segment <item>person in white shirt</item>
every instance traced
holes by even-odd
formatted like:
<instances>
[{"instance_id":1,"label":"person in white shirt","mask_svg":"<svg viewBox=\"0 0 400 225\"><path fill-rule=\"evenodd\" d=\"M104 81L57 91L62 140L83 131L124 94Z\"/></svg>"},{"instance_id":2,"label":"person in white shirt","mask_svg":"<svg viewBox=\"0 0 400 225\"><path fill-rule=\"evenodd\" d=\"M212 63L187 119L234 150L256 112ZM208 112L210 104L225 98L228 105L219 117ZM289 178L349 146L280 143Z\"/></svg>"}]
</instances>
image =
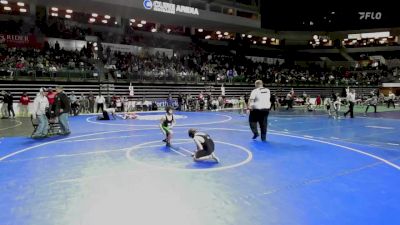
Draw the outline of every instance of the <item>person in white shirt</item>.
<instances>
[{"instance_id":1,"label":"person in white shirt","mask_svg":"<svg viewBox=\"0 0 400 225\"><path fill-rule=\"evenodd\" d=\"M99 111L100 108L102 113L104 110L104 106L105 100L104 95L103 97L101 93L99 93L98 97L97 95L95 101L97 105L97 114Z\"/></svg>"},{"instance_id":2,"label":"person in white shirt","mask_svg":"<svg viewBox=\"0 0 400 225\"><path fill-rule=\"evenodd\" d=\"M332 102L331 98L325 98L324 102L325 108L326 106L326 111L328 112L329 118L332 114L331 113L331 109L334 107L331 107L332 103Z\"/></svg>"},{"instance_id":3,"label":"person in white shirt","mask_svg":"<svg viewBox=\"0 0 400 225\"><path fill-rule=\"evenodd\" d=\"M353 118L354 118L354 114L353 112L354 106L356 102L355 96L356 97L355 91L353 88L350 92L350 90L349 86L346 90L347 98L348 103L349 101L349 110L345 113L344 114L345 118L349 112L350 113L350 117Z\"/></svg>"},{"instance_id":4,"label":"person in white shirt","mask_svg":"<svg viewBox=\"0 0 400 225\"><path fill-rule=\"evenodd\" d=\"M46 111L49 107L49 103L47 97L47 90L41 87L40 91L34 100L33 106L32 117L34 119L38 118L38 126L36 130L32 136L32 138L42 138L47 136L49 127L48 122L47 116L46 115Z\"/></svg>"},{"instance_id":5,"label":"person in white shirt","mask_svg":"<svg viewBox=\"0 0 400 225\"><path fill-rule=\"evenodd\" d=\"M214 97L211 103L212 107L212 111L217 111L218 109L219 102L217 102L219 101L215 98Z\"/></svg>"},{"instance_id":6,"label":"person in white shirt","mask_svg":"<svg viewBox=\"0 0 400 225\"><path fill-rule=\"evenodd\" d=\"M122 100L123 106L123 110L124 112L128 112L129 108L129 101L127 97L125 95Z\"/></svg>"},{"instance_id":7,"label":"person in white shirt","mask_svg":"<svg viewBox=\"0 0 400 225\"><path fill-rule=\"evenodd\" d=\"M263 83L260 79L255 82L255 89L251 93L248 104L248 111L250 111L249 120L250 127L253 133L253 139L256 139L259 135L257 126L257 122L259 124L261 132L261 140L265 142L266 140L267 127L269 111L271 106L270 98L271 96L269 89L263 87Z\"/></svg>"},{"instance_id":8,"label":"person in white shirt","mask_svg":"<svg viewBox=\"0 0 400 225\"><path fill-rule=\"evenodd\" d=\"M334 111L334 113L333 118L336 119L340 119L340 115L339 115L341 104L342 106L341 99L339 93L335 93L337 94L334 94L332 99L333 103L333 107L332 107Z\"/></svg>"},{"instance_id":9,"label":"person in white shirt","mask_svg":"<svg viewBox=\"0 0 400 225\"><path fill-rule=\"evenodd\" d=\"M395 101L395 94L392 93L392 91L389 91L387 104L387 108L390 108L391 103L395 109L394 99Z\"/></svg>"},{"instance_id":10,"label":"person in white shirt","mask_svg":"<svg viewBox=\"0 0 400 225\"><path fill-rule=\"evenodd\" d=\"M311 98L307 96L305 100L305 110L308 111L314 111L315 109L315 103L314 105L311 101Z\"/></svg>"}]
</instances>

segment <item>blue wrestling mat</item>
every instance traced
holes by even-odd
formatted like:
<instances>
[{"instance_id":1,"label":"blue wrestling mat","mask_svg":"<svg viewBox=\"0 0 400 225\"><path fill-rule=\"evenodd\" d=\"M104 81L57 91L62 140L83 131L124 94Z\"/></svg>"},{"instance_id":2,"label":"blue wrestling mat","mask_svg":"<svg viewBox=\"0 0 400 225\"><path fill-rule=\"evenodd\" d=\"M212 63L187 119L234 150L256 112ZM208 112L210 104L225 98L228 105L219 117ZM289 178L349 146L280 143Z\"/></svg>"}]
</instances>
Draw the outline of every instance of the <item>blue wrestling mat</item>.
<instances>
[{"instance_id":1,"label":"blue wrestling mat","mask_svg":"<svg viewBox=\"0 0 400 225\"><path fill-rule=\"evenodd\" d=\"M176 113L177 124L174 128L173 148L166 148L158 124L163 112L137 114L139 118L135 120L125 120L97 121L94 116L70 117L72 135L36 140L26 137L5 137L0 139L0 225L221 225L369 225L400 224L400 140L399 135L400 121L396 119L358 117L351 119L334 120L322 113L286 112L270 113L267 142L254 141L247 122L247 118L236 113L208 112ZM215 140L216 154L222 162L193 162L190 156L195 147L194 141L188 138L187 130L192 127L208 133Z\"/></svg>"}]
</instances>

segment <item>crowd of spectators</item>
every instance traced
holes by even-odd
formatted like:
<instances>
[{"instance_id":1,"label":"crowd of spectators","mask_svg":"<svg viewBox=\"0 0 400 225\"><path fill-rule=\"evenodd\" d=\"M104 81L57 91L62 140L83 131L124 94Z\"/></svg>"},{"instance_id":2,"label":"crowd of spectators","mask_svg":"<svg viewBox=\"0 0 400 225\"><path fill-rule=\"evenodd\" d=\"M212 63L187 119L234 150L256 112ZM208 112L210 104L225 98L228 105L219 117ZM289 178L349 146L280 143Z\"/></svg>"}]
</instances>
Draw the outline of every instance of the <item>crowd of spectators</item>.
<instances>
[{"instance_id":1,"label":"crowd of spectators","mask_svg":"<svg viewBox=\"0 0 400 225\"><path fill-rule=\"evenodd\" d=\"M181 56L171 56L169 57L164 54L148 55L138 55L119 53L112 53L108 52L106 56L108 68L112 68L122 74L140 74L147 77L151 76L156 79L174 76L183 78L189 76L194 76L201 80L212 81L239 82L253 82L258 79L262 79L265 83L287 85L376 85L392 74L394 70L389 70L385 67L350 68L352 69L339 68L331 69L323 68L317 65L310 65L303 67L284 64L272 64L255 62L247 58L231 56L210 54L197 54Z\"/></svg>"},{"instance_id":2,"label":"crowd of spectators","mask_svg":"<svg viewBox=\"0 0 400 225\"><path fill-rule=\"evenodd\" d=\"M153 55L143 53L139 55L128 53L113 52L109 49L104 49L99 45L99 59L110 72L106 73L118 77L127 78L129 74L152 79L165 79L176 78L185 79L189 77L195 80L251 83L258 79L270 84L291 85L376 85L394 72L386 68L378 67L363 69L346 69L342 68L328 69L313 65L302 67L285 64L271 64L254 61L245 57L232 54L218 53L195 49L191 55L183 54L168 55L163 53ZM32 49L0 48L0 67L7 70L12 69L37 71L42 72L54 72L62 70L72 70L85 71L94 69L95 54L93 46L87 46L80 50L68 51L60 48L59 43L52 47L46 42L42 50ZM89 28L84 28L73 22L58 18L52 17L44 22L36 21L36 27L46 36L70 39L84 39L86 35L97 35L101 41L103 38ZM20 33L25 23L21 21L10 21L3 24L7 32L14 33ZM122 40L131 43L139 40Z\"/></svg>"},{"instance_id":3,"label":"crowd of spectators","mask_svg":"<svg viewBox=\"0 0 400 225\"><path fill-rule=\"evenodd\" d=\"M0 48L0 67L4 70L11 70L9 71L18 70L28 72L28 71L43 72L55 72L65 70L70 70L85 71L94 69L93 65L88 61L92 56L91 51L84 48L80 51L67 51L61 48L57 42L54 48L52 47L46 42L42 50L26 48Z\"/></svg>"},{"instance_id":4,"label":"crowd of spectators","mask_svg":"<svg viewBox=\"0 0 400 225\"><path fill-rule=\"evenodd\" d=\"M230 82L241 82L250 83L260 79L269 84L286 85L376 85L397 73L397 69L390 70L385 67L354 68L348 69L343 68L329 69L314 65L303 67L284 64L271 64L258 62L242 57L204 53L197 53L190 55L168 55L164 53L135 55L130 53L112 52L106 47L102 59L106 69L113 75L118 74L123 78L127 78L130 74L153 79L170 79L177 78L184 79L189 77L195 80ZM80 51L67 51L61 48L57 42L53 48L47 42L42 50L34 49L0 48L0 66L2 70L36 71L36 73L53 72L68 70L83 71L92 71L97 68L93 65L95 61L92 46L82 48Z\"/></svg>"}]
</instances>

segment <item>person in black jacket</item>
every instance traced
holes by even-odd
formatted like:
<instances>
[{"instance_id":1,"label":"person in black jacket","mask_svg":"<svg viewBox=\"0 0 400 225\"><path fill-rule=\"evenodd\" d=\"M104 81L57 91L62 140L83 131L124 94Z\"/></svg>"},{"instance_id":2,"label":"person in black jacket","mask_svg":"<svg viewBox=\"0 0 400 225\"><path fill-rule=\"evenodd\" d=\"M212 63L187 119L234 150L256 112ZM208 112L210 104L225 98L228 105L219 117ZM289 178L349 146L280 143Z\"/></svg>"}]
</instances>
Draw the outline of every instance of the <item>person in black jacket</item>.
<instances>
[{"instance_id":1,"label":"person in black jacket","mask_svg":"<svg viewBox=\"0 0 400 225\"><path fill-rule=\"evenodd\" d=\"M13 118L15 118L15 113L13 107L13 96L10 91L7 91L7 93L5 97L4 102L8 104L7 107L8 105L8 114L11 118L11 113L13 114Z\"/></svg>"},{"instance_id":2,"label":"person in black jacket","mask_svg":"<svg viewBox=\"0 0 400 225\"><path fill-rule=\"evenodd\" d=\"M276 95L277 94L273 93L270 98L271 106L271 110L272 108L275 112L276 110L276 102L277 100Z\"/></svg>"},{"instance_id":3,"label":"person in black jacket","mask_svg":"<svg viewBox=\"0 0 400 225\"><path fill-rule=\"evenodd\" d=\"M62 135L69 135L70 133L68 118L69 113L71 110L71 106L70 101L66 94L63 91L63 87L61 86L57 86L56 88L57 96L56 94L55 105L56 105L55 110L56 115L58 116L61 130L60 133Z\"/></svg>"},{"instance_id":4,"label":"person in black jacket","mask_svg":"<svg viewBox=\"0 0 400 225\"><path fill-rule=\"evenodd\" d=\"M183 97L181 93L179 93L178 98L178 110L181 111L182 111Z\"/></svg>"}]
</instances>

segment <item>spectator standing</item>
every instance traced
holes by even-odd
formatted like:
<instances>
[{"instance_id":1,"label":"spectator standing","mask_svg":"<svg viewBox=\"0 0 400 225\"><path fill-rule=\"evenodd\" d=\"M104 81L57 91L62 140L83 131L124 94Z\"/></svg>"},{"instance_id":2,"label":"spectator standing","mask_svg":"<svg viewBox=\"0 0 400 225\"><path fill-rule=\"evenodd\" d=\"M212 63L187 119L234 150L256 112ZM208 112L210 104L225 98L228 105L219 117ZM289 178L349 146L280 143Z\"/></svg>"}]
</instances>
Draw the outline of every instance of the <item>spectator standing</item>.
<instances>
[{"instance_id":1,"label":"spectator standing","mask_svg":"<svg viewBox=\"0 0 400 225\"><path fill-rule=\"evenodd\" d=\"M209 92L206 94L206 98L207 110L211 110L211 103L212 99L211 92Z\"/></svg>"},{"instance_id":2,"label":"spectator standing","mask_svg":"<svg viewBox=\"0 0 400 225\"><path fill-rule=\"evenodd\" d=\"M221 86L221 95L224 99L225 95L225 88L223 83Z\"/></svg>"},{"instance_id":3,"label":"spectator standing","mask_svg":"<svg viewBox=\"0 0 400 225\"><path fill-rule=\"evenodd\" d=\"M275 112L276 110L276 102L277 100L276 95L274 92L271 96L270 100L271 104L271 110L272 108Z\"/></svg>"},{"instance_id":4,"label":"spectator standing","mask_svg":"<svg viewBox=\"0 0 400 225\"><path fill-rule=\"evenodd\" d=\"M181 111L182 111L183 98L181 93L179 93L177 101L178 101L178 110Z\"/></svg>"},{"instance_id":5,"label":"spectator standing","mask_svg":"<svg viewBox=\"0 0 400 225\"><path fill-rule=\"evenodd\" d=\"M23 92L22 96L20 98L20 115L23 117L27 117L28 115L28 108L30 101L30 99L26 92Z\"/></svg>"},{"instance_id":6,"label":"spectator standing","mask_svg":"<svg viewBox=\"0 0 400 225\"><path fill-rule=\"evenodd\" d=\"M123 110L124 112L128 112L129 108L129 101L127 97L125 96L124 96L122 101L123 105Z\"/></svg>"},{"instance_id":7,"label":"spectator standing","mask_svg":"<svg viewBox=\"0 0 400 225\"><path fill-rule=\"evenodd\" d=\"M226 75L228 79L229 83L232 83L234 75L234 73L233 69L229 69L228 71L227 69Z\"/></svg>"},{"instance_id":8,"label":"spectator standing","mask_svg":"<svg viewBox=\"0 0 400 225\"><path fill-rule=\"evenodd\" d=\"M266 140L267 127L269 111L271 106L270 98L271 98L269 89L263 87L263 83L260 79L255 82L255 89L251 93L250 98L248 104L248 109L250 113L249 117L249 121L250 127L253 133L253 139L256 139L259 135L257 126L257 122L259 124L261 132L261 139L264 143Z\"/></svg>"},{"instance_id":9,"label":"spectator standing","mask_svg":"<svg viewBox=\"0 0 400 225\"><path fill-rule=\"evenodd\" d=\"M167 105L168 107L172 107L173 106L173 102L172 95L170 92L167 99Z\"/></svg>"},{"instance_id":10,"label":"spectator standing","mask_svg":"<svg viewBox=\"0 0 400 225\"><path fill-rule=\"evenodd\" d=\"M115 101L115 105L117 110L120 112L122 112L123 106L122 101L120 97L117 97Z\"/></svg>"},{"instance_id":11,"label":"spectator standing","mask_svg":"<svg viewBox=\"0 0 400 225\"><path fill-rule=\"evenodd\" d=\"M319 94L316 99L316 107L319 108L320 107L322 102L321 97Z\"/></svg>"},{"instance_id":12,"label":"spectator standing","mask_svg":"<svg viewBox=\"0 0 400 225\"><path fill-rule=\"evenodd\" d=\"M183 96L183 111L187 111L188 109L189 102L188 101L188 95L187 94Z\"/></svg>"},{"instance_id":13,"label":"spectator standing","mask_svg":"<svg viewBox=\"0 0 400 225\"><path fill-rule=\"evenodd\" d=\"M7 98L6 95L7 95L5 91L2 91L1 94L1 100L3 104L2 105L1 109L2 117L0 118L5 119L7 119L9 117L8 112L8 105L6 99Z\"/></svg>"},{"instance_id":14,"label":"spectator standing","mask_svg":"<svg viewBox=\"0 0 400 225\"><path fill-rule=\"evenodd\" d=\"M203 111L204 110L205 100L204 96L203 91L201 91L198 98L199 107L200 111Z\"/></svg>"},{"instance_id":15,"label":"spectator standing","mask_svg":"<svg viewBox=\"0 0 400 225\"><path fill-rule=\"evenodd\" d=\"M95 98L92 92L90 91L88 98L89 104L89 111L90 113L94 113Z\"/></svg>"},{"instance_id":16,"label":"spectator standing","mask_svg":"<svg viewBox=\"0 0 400 225\"><path fill-rule=\"evenodd\" d=\"M288 110L293 108L293 107L294 91L292 87L292 90L288 93L286 97L287 109Z\"/></svg>"},{"instance_id":17,"label":"spectator standing","mask_svg":"<svg viewBox=\"0 0 400 225\"><path fill-rule=\"evenodd\" d=\"M394 103L395 97L396 97L394 93L391 92L393 91L389 91L387 104L387 108L390 108L390 105L393 105L393 108L395 108L395 104Z\"/></svg>"},{"instance_id":18,"label":"spectator standing","mask_svg":"<svg viewBox=\"0 0 400 225\"><path fill-rule=\"evenodd\" d=\"M204 100L204 95L202 90L199 94L198 99L200 100Z\"/></svg>"},{"instance_id":19,"label":"spectator standing","mask_svg":"<svg viewBox=\"0 0 400 225\"><path fill-rule=\"evenodd\" d=\"M32 138L43 138L47 136L49 127L48 124L48 120L46 114L46 110L48 109L49 105L48 99L46 95L47 95L47 90L41 87L40 91L34 100L33 106L33 110L32 115L33 119L38 119L38 127L37 127L35 132L32 136Z\"/></svg>"},{"instance_id":20,"label":"spectator standing","mask_svg":"<svg viewBox=\"0 0 400 225\"><path fill-rule=\"evenodd\" d=\"M50 87L49 86L48 91L47 97L49 102L50 108L52 108L52 110L55 110L51 107L54 105L55 99L57 93Z\"/></svg>"},{"instance_id":21,"label":"spectator standing","mask_svg":"<svg viewBox=\"0 0 400 225\"><path fill-rule=\"evenodd\" d=\"M15 118L15 114L13 106L13 96L10 91L7 91L4 101L6 104L7 102L7 109L9 117L11 117L11 113L13 115L12 118Z\"/></svg>"},{"instance_id":22,"label":"spectator standing","mask_svg":"<svg viewBox=\"0 0 400 225\"><path fill-rule=\"evenodd\" d=\"M239 114L242 115L244 114L245 106L246 104L245 103L244 96L240 96L239 99L239 110L240 108Z\"/></svg>"},{"instance_id":23,"label":"spectator standing","mask_svg":"<svg viewBox=\"0 0 400 225\"><path fill-rule=\"evenodd\" d=\"M215 98L213 98L211 103L212 105L212 111L217 111L218 107L218 100Z\"/></svg>"},{"instance_id":24,"label":"spectator standing","mask_svg":"<svg viewBox=\"0 0 400 225\"><path fill-rule=\"evenodd\" d=\"M369 99L366 100L367 106L365 111L365 115L366 115L370 106L374 107L374 113L377 113L377 110L378 98L376 94L372 94L374 95Z\"/></svg>"},{"instance_id":25,"label":"spectator standing","mask_svg":"<svg viewBox=\"0 0 400 225\"><path fill-rule=\"evenodd\" d=\"M218 106L219 104L218 110L222 110L224 107L224 100L222 96L219 96L218 99L218 104L219 102Z\"/></svg>"},{"instance_id":26,"label":"spectator standing","mask_svg":"<svg viewBox=\"0 0 400 225\"><path fill-rule=\"evenodd\" d=\"M88 100L84 95L82 92L81 95L79 99L80 111L80 113L86 113L88 109L88 104L89 106Z\"/></svg>"},{"instance_id":27,"label":"spectator standing","mask_svg":"<svg viewBox=\"0 0 400 225\"><path fill-rule=\"evenodd\" d=\"M55 50L56 52L60 51L60 45L58 41L56 41L55 46Z\"/></svg>"},{"instance_id":28,"label":"spectator standing","mask_svg":"<svg viewBox=\"0 0 400 225\"><path fill-rule=\"evenodd\" d=\"M63 87L61 86L57 86L56 88L57 96L56 94L55 105L55 112L59 119L61 131L60 132L61 135L68 135L71 133L69 127L68 116L71 110L71 104L69 99L65 93L64 94Z\"/></svg>"},{"instance_id":29,"label":"spectator standing","mask_svg":"<svg viewBox=\"0 0 400 225\"><path fill-rule=\"evenodd\" d=\"M304 105L308 96L304 90L302 95L303 101L303 103Z\"/></svg>"},{"instance_id":30,"label":"spectator standing","mask_svg":"<svg viewBox=\"0 0 400 225\"><path fill-rule=\"evenodd\" d=\"M332 99L332 103L333 101L332 106L334 107L332 107L334 111L334 119L340 119L340 118L339 114L342 103L341 102L341 98L339 94L340 93L335 93L337 94L333 94Z\"/></svg>"},{"instance_id":31,"label":"spectator standing","mask_svg":"<svg viewBox=\"0 0 400 225\"><path fill-rule=\"evenodd\" d=\"M76 96L74 91L72 91L70 96L69 97L71 105L71 109L70 114L73 115L77 115L78 113L78 106L79 106L77 97Z\"/></svg>"},{"instance_id":32,"label":"spectator standing","mask_svg":"<svg viewBox=\"0 0 400 225\"><path fill-rule=\"evenodd\" d=\"M98 97L97 95L95 101L97 105L97 114L99 111L100 108L102 113L104 110L104 106L105 100L104 95L103 97L101 93L99 93Z\"/></svg>"}]
</instances>

